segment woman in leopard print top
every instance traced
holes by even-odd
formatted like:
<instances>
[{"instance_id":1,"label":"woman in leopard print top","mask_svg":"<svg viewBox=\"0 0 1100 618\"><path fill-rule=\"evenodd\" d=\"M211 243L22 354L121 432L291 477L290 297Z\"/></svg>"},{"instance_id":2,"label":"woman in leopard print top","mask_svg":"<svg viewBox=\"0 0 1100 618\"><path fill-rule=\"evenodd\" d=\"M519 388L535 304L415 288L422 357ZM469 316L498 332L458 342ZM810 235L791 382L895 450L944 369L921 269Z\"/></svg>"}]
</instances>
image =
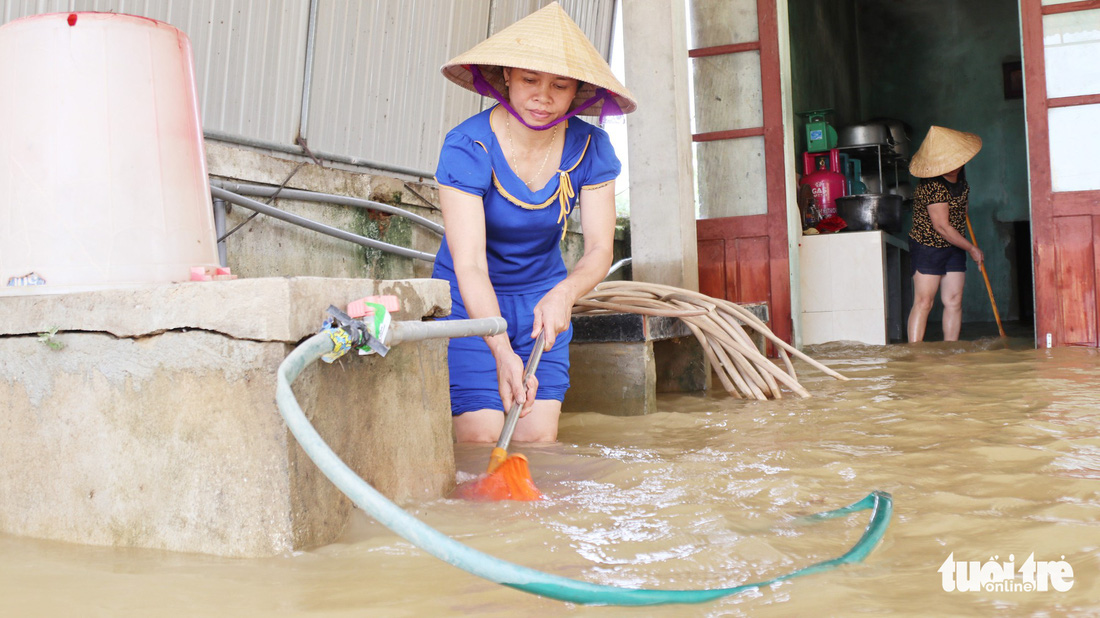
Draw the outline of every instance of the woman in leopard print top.
<instances>
[{"instance_id":1,"label":"woman in leopard print top","mask_svg":"<svg viewBox=\"0 0 1100 618\"><path fill-rule=\"evenodd\" d=\"M982 251L965 237L969 191L963 167L981 149L981 139L975 135L932 125L926 138L910 164L910 172L921 180L914 192L913 205L913 224L909 239L911 265L914 287L914 303L908 319L908 338L911 343L923 341L928 316L938 291L943 305L943 332L945 341L957 341L961 328L962 304L967 254L980 266L985 258Z\"/></svg>"},{"instance_id":2,"label":"woman in leopard print top","mask_svg":"<svg viewBox=\"0 0 1100 618\"><path fill-rule=\"evenodd\" d=\"M965 235L969 190L969 186L965 178L965 169L960 169L938 177L921 179L914 193L913 200L913 224L909 237L924 246L938 248L948 248L954 246L941 233L937 232L928 207L935 204L947 204L947 224L961 235ZM955 182L951 182L950 175L954 175Z\"/></svg>"}]
</instances>

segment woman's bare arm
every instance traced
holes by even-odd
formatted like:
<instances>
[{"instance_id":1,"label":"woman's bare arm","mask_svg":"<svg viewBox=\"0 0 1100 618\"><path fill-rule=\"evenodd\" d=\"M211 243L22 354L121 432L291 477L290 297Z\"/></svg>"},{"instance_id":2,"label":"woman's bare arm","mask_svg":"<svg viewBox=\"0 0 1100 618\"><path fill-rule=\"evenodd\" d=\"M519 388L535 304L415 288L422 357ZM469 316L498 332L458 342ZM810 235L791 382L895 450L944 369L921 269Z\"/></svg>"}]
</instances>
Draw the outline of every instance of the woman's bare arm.
<instances>
[{"instance_id":1,"label":"woman's bare arm","mask_svg":"<svg viewBox=\"0 0 1100 618\"><path fill-rule=\"evenodd\" d=\"M446 187L440 187L440 200L447 240L463 302L469 318L501 317L499 304L489 276L486 252L485 214L482 198ZM484 338L496 362L500 391L505 409L509 408L514 400L526 403L522 415L526 415L534 401L534 380L530 388L525 388L522 380L523 360L513 351L507 333Z\"/></svg>"},{"instance_id":2,"label":"woman's bare arm","mask_svg":"<svg viewBox=\"0 0 1100 618\"><path fill-rule=\"evenodd\" d=\"M961 234L949 223L949 207L947 203L940 202L928 205L928 211L934 230L942 237L953 245L967 251L977 264L981 265L984 260L984 253Z\"/></svg>"}]
</instances>

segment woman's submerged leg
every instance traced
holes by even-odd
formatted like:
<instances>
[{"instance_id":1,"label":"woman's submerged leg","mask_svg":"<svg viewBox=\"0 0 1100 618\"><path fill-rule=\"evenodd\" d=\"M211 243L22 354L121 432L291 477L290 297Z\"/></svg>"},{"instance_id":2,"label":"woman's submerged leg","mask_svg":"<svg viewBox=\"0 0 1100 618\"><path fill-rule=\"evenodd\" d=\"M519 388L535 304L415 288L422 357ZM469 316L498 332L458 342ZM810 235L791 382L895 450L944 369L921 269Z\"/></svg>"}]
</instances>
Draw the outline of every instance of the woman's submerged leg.
<instances>
[{"instance_id":1,"label":"woman's submerged leg","mask_svg":"<svg viewBox=\"0 0 1100 618\"><path fill-rule=\"evenodd\" d=\"M965 281L965 272L948 272L943 278L940 291L941 299L944 306L942 322L944 335L944 341L958 341L961 328L962 300Z\"/></svg>"},{"instance_id":2,"label":"woman's submerged leg","mask_svg":"<svg viewBox=\"0 0 1100 618\"><path fill-rule=\"evenodd\" d=\"M452 417L456 441L462 443L466 442L483 443L495 443L498 439L503 428L504 420L504 414L499 410L483 409L464 413Z\"/></svg>"},{"instance_id":3,"label":"woman's submerged leg","mask_svg":"<svg viewBox=\"0 0 1100 618\"><path fill-rule=\"evenodd\" d=\"M555 442L557 438L559 421L562 402L555 400L536 400L531 411L528 415L519 419L512 439L518 442Z\"/></svg>"},{"instance_id":4,"label":"woman's submerged leg","mask_svg":"<svg viewBox=\"0 0 1100 618\"><path fill-rule=\"evenodd\" d=\"M512 438L515 442L556 442L562 402L554 400L536 400L531 411L525 416L518 419ZM498 441L504 426L505 415L501 410L484 409L464 413L453 417L456 442L493 443Z\"/></svg>"},{"instance_id":5,"label":"woman's submerged leg","mask_svg":"<svg viewBox=\"0 0 1100 618\"><path fill-rule=\"evenodd\" d=\"M908 342L914 343L923 341L926 329L927 318L932 308L942 275L930 275L917 272L913 274L914 294L914 303L909 315L908 324Z\"/></svg>"}]
</instances>

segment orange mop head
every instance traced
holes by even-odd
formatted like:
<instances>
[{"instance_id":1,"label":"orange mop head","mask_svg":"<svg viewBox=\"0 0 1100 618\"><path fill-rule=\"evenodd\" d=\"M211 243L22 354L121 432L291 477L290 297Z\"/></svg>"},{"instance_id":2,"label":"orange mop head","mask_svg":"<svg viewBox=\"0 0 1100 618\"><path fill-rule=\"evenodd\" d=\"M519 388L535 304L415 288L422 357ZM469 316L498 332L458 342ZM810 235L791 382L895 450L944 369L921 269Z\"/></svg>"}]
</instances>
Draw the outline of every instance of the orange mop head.
<instances>
[{"instance_id":1,"label":"orange mop head","mask_svg":"<svg viewBox=\"0 0 1100 618\"><path fill-rule=\"evenodd\" d=\"M535 485L530 475L527 458L521 454L513 454L503 460L496 469L477 478L460 484L451 495L455 498L476 501L499 501L506 500L527 501L540 500L543 496Z\"/></svg>"}]
</instances>

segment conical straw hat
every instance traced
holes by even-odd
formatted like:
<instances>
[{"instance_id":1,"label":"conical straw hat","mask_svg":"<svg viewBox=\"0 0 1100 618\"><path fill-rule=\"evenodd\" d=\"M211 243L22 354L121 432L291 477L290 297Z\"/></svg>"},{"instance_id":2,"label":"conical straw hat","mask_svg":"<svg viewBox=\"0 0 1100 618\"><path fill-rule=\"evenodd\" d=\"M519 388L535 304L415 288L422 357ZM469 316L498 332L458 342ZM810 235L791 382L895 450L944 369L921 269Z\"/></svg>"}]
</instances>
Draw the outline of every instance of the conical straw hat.
<instances>
[{"instance_id":1,"label":"conical straw hat","mask_svg":"<svg viewBox=\"0 0 1100 618\"><path fill-rule=\"evenodd\" d=\"M927 136L910 162L909 169L912 175L921 178L930 178L939 176L961 167L970 160L982 149L982 139L975 134L932 125L929 130Z\"/></svg>"},{"instance_id":2,"label":"conical straw hat","mask_svg":"<svg viewBox=\"0 0 1100 618\"><path fill-rule=\"evenodd\" d=\"M582 31L556 1L545 7L516 22L443 65L441 71L445 77L464 88L477 92L468 65L479 65L486 80L500 92L506 91L501 67L515 67L574 78L584 83L570 108L581 105L595 95L596 88L601 87L610 91L624 114L634 111L637 105L632 94L617 80L607 63ZM599 115L603 106L603 100L578 113L584 115Z\"/></svg>"}]
</instances>

